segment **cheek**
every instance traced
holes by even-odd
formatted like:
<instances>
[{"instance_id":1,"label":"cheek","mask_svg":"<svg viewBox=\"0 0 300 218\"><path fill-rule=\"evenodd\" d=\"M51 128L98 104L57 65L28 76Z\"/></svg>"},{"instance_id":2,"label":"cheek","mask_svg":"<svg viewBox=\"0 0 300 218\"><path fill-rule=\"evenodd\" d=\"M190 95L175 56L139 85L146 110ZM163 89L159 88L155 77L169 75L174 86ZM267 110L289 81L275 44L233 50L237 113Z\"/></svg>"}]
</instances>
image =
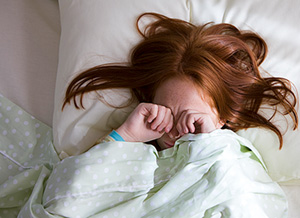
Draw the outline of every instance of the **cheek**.
<instances>
[{"instance_id":1,"label":"cheek","mask_svg":"<svg viewBox=\"0 0 300 218\"><path fill-rule=\"evenodd\" d=\"M216 129L219 129L223 127L225 123L224 121L220 119L219 115L214 113L215 114L211 114L211 118L213 121L215 125Z\"/></svg>"},{"instance_id":2,"label":"cheek","mask_svg":"<svg viewBox=\"0 0 300 218\"><path fill-rule=\"evenodd\" d=\"M214 122L215 124L219 124L220 122L220 117L218 112L216 108L215 107L211 107L208 103L205 108L205 111L208 115L209 113L209 115Z\"/></svg>"},{"instance_id":3,"label":"cheek","mask_svg":"<svg viewBox=\"0 0 300 218\"><path fill-rule=\"evenodd\" d=\"M212 118L214 118L214 119L216 123L216 124L220 124L221 122L219 114L216 109L212 109L212 113L211 114Z\"/></svg>"}]
</instances>

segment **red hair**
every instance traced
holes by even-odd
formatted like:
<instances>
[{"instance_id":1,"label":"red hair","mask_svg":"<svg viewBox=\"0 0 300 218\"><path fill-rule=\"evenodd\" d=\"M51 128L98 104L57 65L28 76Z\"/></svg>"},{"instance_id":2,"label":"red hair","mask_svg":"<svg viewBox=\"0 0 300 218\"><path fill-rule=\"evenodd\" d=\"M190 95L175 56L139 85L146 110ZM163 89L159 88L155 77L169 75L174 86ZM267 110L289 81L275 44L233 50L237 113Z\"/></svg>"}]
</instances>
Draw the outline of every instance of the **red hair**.
<instances>
[{"instance_id":1,"label":"red hair","mask_svg":"<svg viewBox=\"0 0 300 218\"><path fill-rule=\"evenodd\" d=\"M284 78L274 77L262 77L259 70L260 64L264 61L267 51L267 46L264 40L258 35L252 32L244 32L229 24L208 24L197 26L185 21L169 18L162 15L151 13L141 14L137 21L137 29L144 39L132 50L130 62L125 65L100 65L84 71L72 80L67 89L63 107L72 100L76 108L83 107L82 100L85 93L93 91L116 88L129 88L133 94L133 100L135 96L140 102L151 102L159 85L168 79L174 77L185 77L189 78L211 97L213 104L222 120L226 120L226 127L235 131L242 129L261 126L270 129L278 135L281 149L282 145L282 133L271 121L275 114L280 111L284 115L290 115L293 120L293 128L296 129L298 125L298 116L295 108L297 100L290 81ZM274 109L274 114L270 119L259 114L259 110L262 104ZM145 16L152 16L156 19L142 31L139 27L139 20ZM76 96L80 96L79 105Z\"/></svg>"}]
</instances>

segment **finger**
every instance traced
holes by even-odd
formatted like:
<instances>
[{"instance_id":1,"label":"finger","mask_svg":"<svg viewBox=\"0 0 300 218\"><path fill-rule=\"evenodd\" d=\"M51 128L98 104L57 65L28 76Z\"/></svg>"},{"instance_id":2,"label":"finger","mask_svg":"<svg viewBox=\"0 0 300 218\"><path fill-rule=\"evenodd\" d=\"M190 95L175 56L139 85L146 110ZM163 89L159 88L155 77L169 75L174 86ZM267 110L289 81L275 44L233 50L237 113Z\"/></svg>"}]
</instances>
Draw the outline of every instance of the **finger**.
<instances>
[{"instance_id":1,"label":"finger","mask_svg":"<svg viewBox=\"0 0 300 218\"><path fill-rule=\"evenodd\" d=\"M158 109L157 114L155 118L151 124L151 128L152 130L156 130L159 125L163 122L166 110L166 108L162 106L158 106Z\"/></svg>"},{"instance_id":2,"label":"finger","mask_svg":"<svg viewBox=\"0 0 300 218\"><path fill-rule=\"evenodd\" d=\"M181 136L188 133L189 131L186 125L186 121L187 111L183 111L180 116L177 122L176 127L177 130L180 135Z\"/></svg>"},{"instance_id":3,"label":"finger","mask_svg":"<svg viewBox=\"0 0 300 218\"><path fill-rule=\"evenodd\" d=\"M181 133L183 133L183 129L182 124L183 120L182 122L183 118L183 113L181 113L178 119L176 124L176 128L178 132L178 133L180 136L184 134Z\"/></svg>"},{"instance_id":4,"label":"finger","mask_svg":"<svg viewBox=\"0 0 300 218\"><path fill-rule=\"evenodd\" d=\"M196 120L198 123L196 124L200 124L201 127L202 120L200 115L198 114L192 113L194 114L189 114L186 119L186 125L189 130L190 133L194 133L196 129L195 124Z\"/></svg>"},{"instance_id":5,"label":"finger","mask_svg":"<svg viewBox=\"0 0 300 218\"><path fill-rule=\"evenodd\" d=\"M158 111L158 105L154 104L147 104L147 108L146 109L148 113L147 123L148 121L148 123L152 123L155 118L157 117Z\"/></svg>"},{"instance_id":6,"label":"finger","mask_svg":"<svg viewBox=\"0 0 300 218\"><path fill-rule=\"evenodd\" d=\"M165 108L163 112L162 110L162 114L165 110L165 112L162 122L158 125L157 130L160 132L164 130L165 132L169 132L171 129L173 125L173 116L170 109L169 108Z\"/></svg>"},{"instance_id":7,"label":"finger","mask_svg":"<svg viewBox=\"0 0 300 218\"><path fill-rule=\"evenodd\" d=\"M170 119L167 126L166 125L165 132L168 133L172 130L174 124L174 120L172 112L170 115Z\"/></svg>"},{"instance_id":8,"label":"finger","mask_svg":"<svg viewBox=\"0 0 300 218\"><path fill-rule=\"evenodd\" d=\"M199 126L196 131L198 131L195 133L208 133L216 129L216 126L211 117L207 115L208 116L201 116L197 121L196 119L195 125Z\"/></svg>"},{"instance_id":9,"label":"finger","mask_svg":"<svg viewBox=\"0 0 300 218\"><path fill-rule=\"evenodd\" d=\"M169 137L173 139L178 139L176 138L180 137L180 135L176 127L176 126L173 125L172 128L168 134Z\"/></svg>"}]
</instances>

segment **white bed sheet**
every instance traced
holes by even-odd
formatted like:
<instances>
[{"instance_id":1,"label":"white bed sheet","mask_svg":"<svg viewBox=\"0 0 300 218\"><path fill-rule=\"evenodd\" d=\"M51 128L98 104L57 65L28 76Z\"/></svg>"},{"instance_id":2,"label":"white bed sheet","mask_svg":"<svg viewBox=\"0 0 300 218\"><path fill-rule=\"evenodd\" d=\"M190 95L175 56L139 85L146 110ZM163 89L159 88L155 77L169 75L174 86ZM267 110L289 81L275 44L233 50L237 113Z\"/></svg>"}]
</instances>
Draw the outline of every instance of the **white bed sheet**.
<instances>
[{"instance_id":1,"label":"white bed sheet","mask_svg":"<svg viewBox=\"0 0 300 218\"><path fill-rule=\"evenodd\" d=\"M287 197L288 200L289 210L288 209L289 216L287 217L292 218L299 218L300 216L300 186L287 186L281 185L281 186Z\"/></svg>"},{"instance_id":2,"label":"white bed sheet","mask_svg":"<svg viewBox=\"0 0 300 218\"><path fill-rule=\"evenodd\" d=\"M52 120L54 100L54 93L57 67L60 32L60 28L59 9L57 0L0 0L0 43L1 47L0 54L0 93L14 102L23 108L38 119L52 127ZM300 218L300 186L287 186L281 185L286 194L289 202L289 218Z\"/></svg>"}]
</instances>

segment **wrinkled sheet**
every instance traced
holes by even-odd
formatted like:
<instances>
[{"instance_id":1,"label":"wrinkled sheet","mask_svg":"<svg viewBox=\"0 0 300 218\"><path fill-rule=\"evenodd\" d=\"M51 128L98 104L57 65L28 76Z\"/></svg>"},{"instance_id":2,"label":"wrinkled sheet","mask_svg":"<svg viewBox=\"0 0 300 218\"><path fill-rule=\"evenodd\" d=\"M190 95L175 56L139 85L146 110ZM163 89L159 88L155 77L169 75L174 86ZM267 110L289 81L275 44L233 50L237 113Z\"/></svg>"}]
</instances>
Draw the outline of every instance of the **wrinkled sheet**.
<instances>
[{"instance_id":1,"label":"wrinkled sheet","mask_svg":"<svg viewBox=\"0 0 300 218\"><path fill-rule=\"evenodd\" d=\"M259 155L254 147L246 140L227 130L217 130L209 134L186 135L177 141L173 148L159 152L151 145L140 143L118 142L109 142L96 145L82 155L69 157L60 161L53 147L52 142L51 128L45 125L21 109L4 98L0 96L0 170L1 174L0 187L0 217L7 217L138 217L238 217L262 217L287 217L287 202L284 194L279 185L271 180Z\"/></svg>"},{"instance_id":2,"label":"wrinkled sheet","mask_svg":"<svg viewBox=\"0 0 300 218\"><path fill-rule=\"evenodd\" d=\"M52 143L52 132L50 127L44 124L29 114L19 107L0 95L0 217L4 218L9 217L16 217L25 204L32 211L43 210L41 203L41 198L44 186L48 177L51 174L54 164L60 162ZM19 216L26 218L31 216ZM42 216L33 216L37 218Z\"/></svg>"}]
</instances>

